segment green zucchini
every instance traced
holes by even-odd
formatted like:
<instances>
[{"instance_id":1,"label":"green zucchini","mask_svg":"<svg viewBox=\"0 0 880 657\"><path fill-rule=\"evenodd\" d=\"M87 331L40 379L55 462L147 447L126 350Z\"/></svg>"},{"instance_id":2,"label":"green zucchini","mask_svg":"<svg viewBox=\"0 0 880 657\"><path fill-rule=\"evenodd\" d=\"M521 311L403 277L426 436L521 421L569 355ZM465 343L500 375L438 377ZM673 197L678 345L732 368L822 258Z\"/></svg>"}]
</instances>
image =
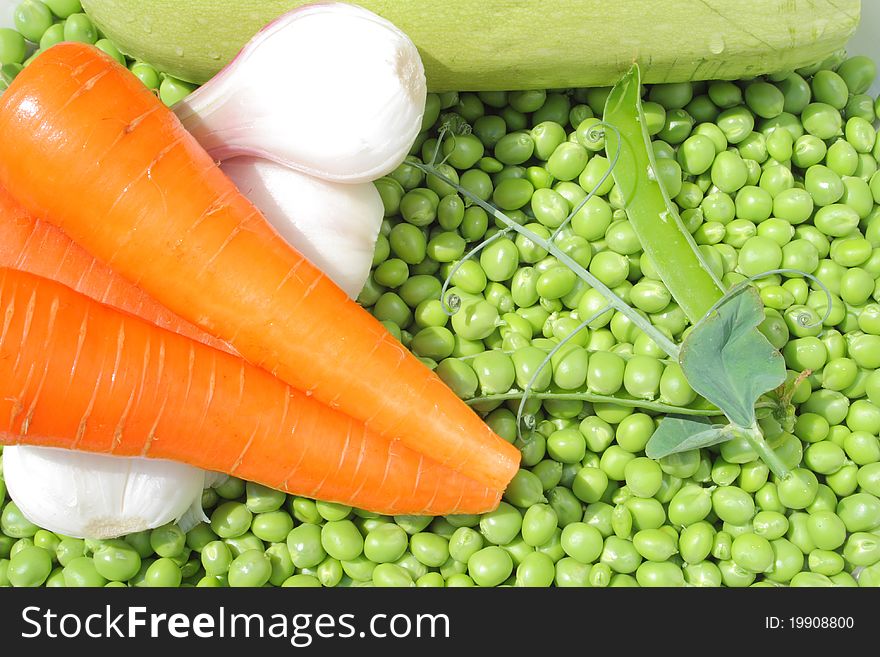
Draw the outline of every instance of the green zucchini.
<instances>
[{"instance_id":1,"label":"green zucchini","mask_svg":"<svg viewBox=\"0 0 880 657\"><path fill-rule=\"evenodd\" d=\"M611 85L637 60L647 83L708 79L733 79L798 68L819 61L843 48L859 22L860 0L625 0L361 0L357 3L385 17L406 32L421 51L430 90L494 90ZM82 0L82 5L101 30L129 56L149 62L165 72L190 82L203 83L227 63L259 28L287 10L305 2L289 0Z\"/></svg>"}]
</instances>

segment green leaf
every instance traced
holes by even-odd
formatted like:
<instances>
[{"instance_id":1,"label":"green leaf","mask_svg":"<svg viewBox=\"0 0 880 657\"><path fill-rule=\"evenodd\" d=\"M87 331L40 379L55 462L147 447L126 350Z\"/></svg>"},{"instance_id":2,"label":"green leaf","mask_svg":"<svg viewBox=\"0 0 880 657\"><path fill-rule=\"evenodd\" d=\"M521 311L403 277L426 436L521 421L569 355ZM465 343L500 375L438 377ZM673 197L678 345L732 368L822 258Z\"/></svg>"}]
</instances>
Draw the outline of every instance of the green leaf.
<instances>
[{"instance_id":1,"label":"green leaf","mask_svg":"<svg viewBox=\"0 0 880 657\"><path fill-rule=\"evenodd\" d=\"M726 425L712 425L708 419L673 415L669 415L662 419L647 444L645 452L649 458L658 459L668 455L721 443L731 439L734 435Z\"/></svg>"},{"instance_id":2,"label":"green leaf","mask_svg":"<svg viewBox=\"0 0 880 657\"><path fill-rule=\"evenodd\" d=\"M758 291L749 285L736 291L697 324L681 346L680 363L687 379L693 389L721 409L732 422L742 427L751 427L756 421L755 403L762 394L781 385L787 379L784 358L756 328L764 318L763 308Z\"/></svg>"}]
</instances>

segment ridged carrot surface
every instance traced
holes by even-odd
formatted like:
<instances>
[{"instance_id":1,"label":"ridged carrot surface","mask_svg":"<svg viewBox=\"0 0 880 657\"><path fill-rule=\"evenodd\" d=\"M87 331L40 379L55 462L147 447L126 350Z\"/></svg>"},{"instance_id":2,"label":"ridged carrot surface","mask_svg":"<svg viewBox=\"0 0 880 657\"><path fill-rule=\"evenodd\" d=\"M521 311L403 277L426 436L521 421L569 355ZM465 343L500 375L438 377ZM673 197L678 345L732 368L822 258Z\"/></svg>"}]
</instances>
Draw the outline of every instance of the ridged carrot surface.
<instances>
[{"instance_id":1,"label":"ridged carrot surface","mask_svg":"<svg viewBox=\"0 0 880 657\"><path fill-rule=\"evenodd\" d=\"M76 242L172 310L213 335L230 343L242 356L326 404L360 420L379 435L396 440L495 489L503 489L518 469L519 451L491 431L475 413L374 319L301 255L291 248L237 189L162 103L123 67L93 47L64 42L45 51L22 70L0 99L0 181L28 211L57 225Z\"/></svg>"},{"instance_id":2,"label":"ridged carrot surface","mask_svg":"<svg viewBox=\"0 0 880 657\"><path fill-rule=\"evenodd\" d=\"M8 267L28 272L57 281L103 303L120 308L162 327L225 351L235 352L230 346L173 313L143 291L96 259L52 224L38 220L23 209L4 189L0 186L0 267Z\"/></svg>"},{"instance_id":3,"label":"ridged carrot surface","mask_svg":"<svg viewBox=\"0 0 880 657\"><path fill-rule=\"evenodd\" d=\"M151 324L130 314L97 302L54 281L16 270L1 268L0 281L0 443L42 445L124 456L141 456L170 459L239 476L286 492L329 500L385 513L479 513L496 507L501 494L408 449L398 441L384 439L366 432L362 423L317 402L242 359Z\"/></svg>"}]
</instances>

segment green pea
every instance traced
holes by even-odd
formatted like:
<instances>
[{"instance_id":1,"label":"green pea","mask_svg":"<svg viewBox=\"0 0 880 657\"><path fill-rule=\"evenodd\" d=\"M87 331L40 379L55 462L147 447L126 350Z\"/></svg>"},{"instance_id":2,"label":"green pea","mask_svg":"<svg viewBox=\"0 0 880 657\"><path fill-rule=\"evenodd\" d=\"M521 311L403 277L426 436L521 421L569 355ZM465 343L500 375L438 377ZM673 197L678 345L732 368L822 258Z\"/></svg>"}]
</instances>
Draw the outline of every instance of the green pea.
<instances>
[{"instance_id":1,"label":"green pea","mask_svg":"<svg viewBox=\"0 0 880 657\"><path fill-rule=\"evenodd\" d=\"M518 131L509 133L499 138L494 147L494 154L496 159L505 164L510 165L517 165L526 162L532 155L535 149L535 141L527 131Z\"/></svg>"},{"instance_id":2,"label":"green pea","mask_svg":"<svg viewBox=\"0 0 880 657\"><path fill-rule=\"evenodd\" d=\"M321 545L326 553L340 561L353 560L361 553L364 547L364 540L354 524L349 520L328 521L321 529Z\"/></svg>"},{"instance_id":3,"label":"green pea","mask_svg":"<svg viewBox=\"0 0 880 657\"><path fill-rule=\"evenodd\" d=\"M269 542L280 542L284 541L293 527L293 520L290 515L283 511L274 511L259 514L255 517L252 524L251 530L259 539Z\"/></svg>"},{"instance_id":4,"label":"green pea","mask_svg":"<svg viewBox=\"0 0 880 657\"><path fill-rule=\"evenodd\" d=\"M634 397L644 399L655 399L659 393L660 380L664 370L663 363L655 358L648 356L642 356L636 355L626 361L623 384L627 392Z\"/></svg>"},{"instance_id":5,"label":"green pea","mask_svg":"<svg viewBox=\"0 0 880 657\"><path fill-rule=\"evenodd\" d=\"M506 580L511 574L513 570L513 563L509 553L500 547L494 546L489 546L478 551L471 556L468 561L468 574L478 586L496 586Z\"/></svg>"},{"instance_id":6,"label":"green pea","mask_svg":"<svg viewBox=\"0 0 880 657\"><path fill-rule=\"evenodd\" d=\"M547 390L552 380L552 369L546 366L542 367L546 356L544 351L534 346L525 346L515 351L510 357L514 366L516 384L522 389L531 383L531 389L537 391Z\"/></svg>"},{"instance_id":7,"label":"green pea","mask_svg":"<svg viewBox=\"0 0 880 657\"><path fill-rule=\"evenodd\" d=\"M849 93L856 94L862 94L866 92L876 77L876 65L869 57L863 56L853 56L843 61L837 69L837 74L843 81Z\"/></svg>"},{"instance_id":8,"label":"green pea","mask_svg":"<svg viewBox=\"0 0 880 657\"><path fill-rule=\"evenodd\" d=\"M807 132L816 137L823 140L828 140L840 134L843 122L840 114L834 106L823 102L812 102L802 111L801 118L804 127ZM845 105L846 99L842 99ZM835 102L839 103L840 99Z\"/></svg>"},{"instance_id":9,"label":"green pea","mask_svg":"<svg viewBox=\"0 0 880 657\"><path fill-rule=\"evenodd\" d=\"M633 544L640 555L649 561L665 561L678 552L677 543L677 536L673 536L669 533L660 529L645 529L636 533L633 538Z\"/></svg>"},{"instance_id":10,"label":"green pea","mask_svg":"<svg viewBox=\"0 0 880 657\"><path fill-rule=\"evenodd\" d=\"M729 194L735 192L746 184L748 177L748 170L744 162L738 153L734 151L724 151L716 156L711 168L711 175L712 181L721 191Z\"/></svg>"},{"instance_id":11,"label":"green pea","mask_svg":"<svg viewBox=\"0 0 880 657\"><path fill-rule=\"evenodd\" d=\"M85 555L85 544L82 539L68 538L62 538L55 550L55 558L62 567L67 565L74 558ZM147 544L147 555L152 553L151 548Z\"/></svg>"},{"instance_id":12,"label":"green pea","mask_svg":"<svg viewBox=\"0 0 880 657\"><path fill-rule=\"evenodd\" d=\"M534 187L530 181L524 178L506 178L498 183L493 191L492 198L493 203L501 209L509 211L518 209L526 205L529 201L534 191Z\"/></svg>"},{"instance_id":13,"label":"green pea","mask_svg":"<svg viewBox=\"0 0 880 657\"><path fill-rule=\"evenodd\" d=\"M646 561L639 566L636 572L636 578L640 586L645 587L681 587L685 585L684 574L681 567L674 563L668 562Z\"/></svg>"},{"instance_id":14,"label":"green pea","mask_svg":"<svg viewBox=\"0 0 880 657\"><path fill-rule=\"evenodd\" d=\"M782 91L772 84L765 82L753 82L746 87L744 94L744 98L747 105L755 114L763 118L772 118L781 114L784 108L785 101L785 97Z\"/></svg>"},{"instance_id":15,"label":"green pea","mask_svg":"<svg viewBox=\"0 0 880 657\"><path fill-rule=\"evenodd\" d=\"M544 504L538 504L529 508L523 517L522 536L525 543L530 546L539 547L545 544L552 539L557 527L558 519L556 513L551 506Z\"/></svg>"},{"instance_id":16,"label":"green pea","mask_svg":"<svg viewBox=\"0 0 880 657\"><path fill-rule=\"evenodd\" d=\"M771 568L775 560L772 545L765 537L752 533L743 533L733 539L731 550L731 558L738 566L755 573L763 573Z\"/></svg>"},{"instance_id":17,"label":"green pea","mask_svg":"<svg viewBox=\"0 0 880 657\"><path fill-rule=\"evenodd\" d=\"M175 557L182 553L185 547L186 537L180 528L175 524L169 524L151 531L150 538L150 543L153 550L161 557Z\"/></svg>"},{"instance_id":18,"label":"green pea","mask_svg":"<svg viewBox=\"0 0 880 657\"><path fill-rule=\"evenodd\" d=\"M681 166L682 170L688 174L696 176L708 170L711 166L716 154L715 145L711 139L707 136L702 134L693 134L683 142L678 151L677 160Z\"/></svg>"},{"instance_id":19,"label":"green pea","mask_svg":"<svg viewBox=\"0 0 880 657\"><path fill-rule=\"evenodd\" d=\"M612 191L614 185L612 176L610 174L610 161L602 155L594 155L586 164L583 168L578 177L578 184L584 191L588 192L592 191L595 195L605 195ZM677 163L671 162L677 169L678 167Z\"/></svg>"},{"instance_id":20,"label":"green pea","mask_svg":"<svg viewBox=\"0 0 880 657\"><path fill-rule=\"evenodd\" d=\"M877 535L872 533L860 532L855 532L848 537L843 549L843 556L850 565L857 566L871 566L880 561L880 540Z\"/></svg>"},{"instance_id":21,"label":"green pea","mask_svg":"<svg viewBox=\"0 0 880 657\"><path fill-rule=\"evenodd\" d=\"M564 141L557 146L547 160L546 169L555 179L565 181L576 179L587 166L589 157L587 149L578 142Z\"/></svg>"},{"instance_id":22,"label":"green pea","mask_svg":"<svg viewBox=\"0 0 880 657\"><path fill-rule=\"evenodd\" d=\"M445 581L442 575L437 572L429 572L416 580L415 583L416 587L424 587L439 588L445 586Z\"/></svg>"},{"instance_id":23,"label":"green pea","mask_svg":"<svg viewBox=\"0 0 880 657\"><path fill-rule=\"evenodd\" d=\"M338 585L344 576L344 574L341 563L337 560L331 557L327 557L322 560L315 570L315 577L320 585L327 587L333 587Z\"/></svg>"},{"instance_id":24,"label":"green pea","mask_svg":"<svg viewBox=\"0 0 880 657\"><path fill-rule=\"evenodd\" d=\"M91 558L84 556L79 556L70 560L63 568L63 578L65 587L101 587L108 583L106 579L98 573L94 562ZM164 561L170 563L176 570L177 566L167 559L161 559L157 561ZM179 583L179 579L175 584L173 578L169 586L177 586Z\"/></svg>"},{"instance_id":25,"label":"green pea","mask_svg":"<svg viewBox=\"0 0 880 657\"><path fill-rule=\"evenodd\" d=\"M755 579L755 574L743 568L731 560L725 560L718 563L718 567L721 574L723 584L727 587L746 587L751 585Z\"/></svg>"},{"instance_id":26,"label":"green pea","mask_svg":"<svg viewBox=\"0 0 880 657\"><path fill-rule=\"evenodd\" d=\"M876 351L880 346L880 336L865 334L852 333L848 336L848 355L854 360L859 367L869 369L877 369L880 365L880 352Z\"/></svg>"},{"instance_id":27,"label":"green pea","mask_svg":"<svg viewBox=\"0 0 880 657\"><path fill-rule=\"evenodd\" d=\"M683 569L684 578L686 583L691 586L702 587L720 587L722 583L722 575L720 569L712 562L703 561L699 562L687 563Z\"/></svg>"},{"instance_id":28,"label":"green pea","mask_svg":"<svg viewBox=\"0 0 880 657\"><path fill-rule=\"evenodd\" d=\"M344 574L356 582L368 582L372 577L376 564L370 561L363 554L356 556L353 560L343 561L340 562Z\"/></svg>"},{"instance_id":29,"label":"green pea","mask_svg":"<svg viewBox=\"0 0 880 657\"><path fill-rule=\"evenodd\" d=\"M451 138L444 141L442 147L443 153L446 157L446 162L457 169L462 170L470 169L483 157L484 151L484 147L482 143L475 135L468 134L466 135L456 135Z\"/></svg>"},{"instance_id":30,"label":"green pea","mask_svg":"<svg viewBox=\"0 0 880 657\"><path fill-rule=\"evenodd\" d=\"M219 505L214 511L211 516L211 528L220 538L233 538L242 535L249 529L253 516L250 510L242 503L229 501Z\"/></svg>"},{"instance_id":31,"label":"green pea","mask_svg":"<svg viewBox=\"0 0 880 657\"><path fill-rule=\"evenodd\" d=\"M585 239L592 241L602 238L612 221L613 214L610 206L606 200L598 196L593 196L572 216L571 227L575 234Z\"/></svg>"},{"instance_id":32,"label":"green pea","mask_svg":"<svg viewBox=\"0 0 880 657\"><path fill-rule=\"evenodd\" d=\"M631 541L615 536L610 536L605 540L602 552L600 556L600 562L603 563L616 573L620 573L627 574L635 572L642 562L642 558Z\"/></svg>"},{"instance_id":33,"label":"green pea","mask_svg":"<svg viewBox=\"0 0 880 657\"><path fill-rule=\"evenodd\" d=\"M853 493L856 489L858 484L857 479L858 466L848 464L843 466L840 470L830 475L826 475L825 480L827 485L839 496L844 497Z\"/></svg>"},{"instance_id":34,"label":"green pea","mask_svg":"<svg viewBox=\"0 0 880 657\"><path fill-rule=\"evenodd\" d=\"M461 563L466 563L471 556L482 548L484 544L482 535L476 531L468 527L459 527L452 535L449 540L448 549L450 556L457 561Z\"/></svg>"},{"instance_id":35,"label":"green pea","mask_svg":"<svg viewBox=\"0 0 880 657\"><path fill-rule=\"evenodd\" d=\"M512 541L520 532L522 525L522 515L514 506L502 501L495 510L483 515L479 523L480 531L487 541L495 545L503 545Z\"/></svg>"},{"instance_id":36,"label":"green pea","mask_svg":"<svg viewBox=\"0 0 880 657\"><path fill-rule=\"evenodd\" d=\"M20 64L25 60L27 53L27 48L24 36L19 32L14 29L4 27L0 29L0 65L11 65ZM50 26L47 31L57 32ZM46 32L40 39L41 45ZM59 26L62 31L63 33L63 26ZM59 41L54 41L53 45Z\"/></svg>"},{"instance_id":37,"label":"green pea","mask_svg":"<svg viewBox=\"0 0 880 657\"><path fill-rule=\"evenodd\" d=\"M599 352L592 355L589 361L589 368L587 374L587 384L589 389L597 394L612 395L622 388L625 368L625 362L623 358L616 354L609 352Z\"/></svg>"},{"instance_id":38,"label":"green pea","mask_svg":"<svg viewBox=\"0 0 880 657\"><path fill-rule=\"evenodd\" d=\"M857 476L859 486L866 492L876 497L880 494L880 463L868 463L859 468Z\"/></svg>"},{"instance_id":39,"label":"green pea","mask_svg":"<svg viewBox=\"0 0 880 657\"><path fill-rule=\"evenodd\" d=\"M534 154L539 160L546 161L551 157L556 148L566 140L566 136L564 128L558 122L552 121L539 121L531 130L527 135L532 142Z\"/></svg>"},{"instance_id":40,"label":"green pea","mask_svg":"<svg viewBox=\"0 0 880 657\"><path fill-rule=\"evenodd\" d=\"M663 506L658 500L651 498L643 498L631 497L625 500L626 507L631 513L633 520L633 527L638 531L645 529L654 529L662 527L666 520L666 514Z\"/></svg>"},{"instance_id":41,"label":"green pea","mask_svg":"<svg viewBox=\"0 0 880 657\"><path fill-rule=\"evenodd\" d=\"M659 465L653 460L643 457L638 457L628 462L625 466L624 471L626 483L630 490L636 495L643 497L653 497L659 490L662 483L662 471Z\"/></svg>"},{"instance_id":42,"label":"green pea","mask_svg":"<svg viewBox=\"0 0 880 657\"><path fill-rule=\"evenodd\" d=\"M732 107L721 112L716 119L716 124L722 131L730 144L737 144L747 137L753 131L755 122L753 114L745 107L739 106L737 107Z\"/></svg>"},{"instance_id":43,"label":"green pea","mask_svg":"<svg viewBox=\"0 0 880 657\"><path fill-rule=\"evenodd\" d=\"M744 490L731 486L717 488L712 494L712 508L720 519L735 525L745 524L755 515L754 501Z\"/></svg>"},{"instance_id":44,"label":"green pea","mask_svg":"<svg viewBox=\"0 0 880 657\"><path fill-rule=\"evenodd\" d=\"M808 566L812 572L827 576L832 576L841 572L845 565L844 558L836 552L825 550L813 550L808 556Z\"/></svg>"},{"instance_id":45,"label":"green pea","mask_svg":"<svg viewBox=\"0 0 880 657\"><path fill-rule=\"evenodd\" d=\"M664 126L658 133L658 137L669 144L679 144L685 140L690 134L695 121L693 117L683 108L668 108L666 114Z\"/></svg>"},{"instance_id":46,"label":"green pea","mask_svg":"<svg viewBox=\"0 0 880 657\"><path fill-rule=\"evenodd\" d=\"M839 110L844 108L849 96L849 91L845 82L842 77L835 72L830 70L820 70L813 76L811 85L813 97L816 101L830 105L834 108Z\"/></svg>"},{"instance_id":47,"label":"green pea","mask_svg":"<svg viewBox=\"0 0 880 657\"><path fill-rule=\"evenodd\" d=\"M17 31L26 39L35 43L39 43L44 32L51 27L53 20L51 10L44 3L37 0L25 0L16 7L13 16L14 24ZM7 63L4 58L3 63Z\"/></svg>"},{"instance_id":48,"label":"green pea","mask_svg":"<svg viewBox=\"0 0 880 657\"><path fill-rule=\"evenodd\" d=\"M743 99L742 90L735 83L728 81L713 81L708 84L707 92L713 103L723 108L728 108L740 104Z\"/></svg>"},{"instance_id":49,"label":"green pea","mask_svg":"<svg viewBox=\"0 0 880 657\"><path fill-rule=\"evenodd\" d=\"M221 541L212 541L203 547L201 554L201 563L208 575L222 575L226 574L233 559L232 553L228 545Z\"/></svg>"},{"instance_id":50,"label":"green pea","mask_svg":"<svg viewBox=\"0 0 880 657\"><path fill-rule=\"evenodd\" d=\"M272 572L271 562L264 552L257 550L246 550L231 562L228 573L229 587L260 587L268 582Z\"/></svg>"},{"instance_id":51,"label":"green pea","mask_svg":"<svg viewBox=\"0 0 880 657\"><path fill-rule=\"evenodd\" d=\"M507 281L516 273L519 262L519 253L514 242L506 238L501 238L488 245L480 253L480 265L489 281Z\"/></svg>"},{"instance_id":52,"label":"green pea","mask_svg":"<svg viewBox=\"0 0 880 657\"><path fill-rule=\"evenodd\" d=\"M577 278L575 273L566 267L562 266L555 266L541 273L536 282L536 291L543 299L559 299L569 294L576 284Z\"/></svg>"},{"instance_id":53,"label":"green pea","mask_svg":"<svg viewBox=\"0 0 880 657\"><path fill-rule=\"evenodd\" d=\"M880 525L880 499L868 493L857 493L840 500L837 507L836 513L850 532L871 531Z\"/></svg>"},{"instance_id":54,"label":"green pea","mask_svg":"<svg viewBox=\"0 0 880 657\"><path fill-rule=\"evenodd\" d=\"M832 474L838 471L845 464L846 456L845 452L837 445L828 441L824 441L812 445L805 451L804 458L805 464L813 471L820 474Z\"/></svg>"},{"instance_id":55,"label":"green pea","mask_svg":"<svg viewBox=\"0 0 880 657\"><path fill-rule=\"evenodd\" d=\"M543 490L540 480L531 472L521 468L514 476L508 485L504 493L504 498L513 505L525 508L544 501Z\"/></svg>"},{"instance_id":56,"label":"green pea","mask_svg":"<svg viewBox=\"0 0 880 657\"><path fill-rule=\"evenodd\" d=\"M700 466L700 454L699 450L688 450L683 452L679 452L662 458L659 461L660 466L664 473L686 479L695 475Z\"/></svg>"},{"instance_id":57,"label":"green pea","mask_svg":"<svg viewBox=\"0 0 880 657\"><path fill-rule=\"evenodd\" d=\"M432 533L420 532L413 535L410 539L410 548L413 555L417 560L426 566L431 567L439 567L445 563L450 556L448 547L449 541L443 537Z\"/></svg>"},{"instance_id":58,"label":"green pea","mask_svg":"<svg viewBox=\"0 0 880 657\"><path fill-rule=\"evenodd\" d=\"M556 575L555 565L552 559L546 554L539 552L531 552L517 565L516 574L516 586L523 587L546 587L551 586Z\"/></svg>"},{"instance_id":59,"label":"green pea","mask_svg":"<svg viewBox=\"0 0 880 657\"><path fill-rule=\"evenodd\" d=\"M178 103L195 90L196 85L190 83L167 74L162 80L159 86L159 98L166 106L170 107ZM97 33L84 30L77 30L80 34L79 39L70 39L68 36L68 27L73 17L67 20L65 27L65 40L81 40L91 38L91 35Z\"/></svg>"},{"instance_id":60,"label":"green pea","mask_svg":"<svg viewBox=\"0 0 880 657\"><path fill-rule=\"evenodd\" d=\"M33 546L28 546L16 552L12 555L8 565L7 576L10 583L16 587L37 587L43 584L48 577L52 569L52 559L50 553L41 547Z\"/></svg>"},{"instance_id":61,"label":"green pea","mask_svg":"<svg viewBox=\"0 0 880 657\"><path fill-rule=\"evenodd\" d=\"M604 451L600 459L600 468L610 479L620 481L625 479L625 470L627 463L635 458L634 454L625 450L618 445L613 445Z\"/></svg>"},{"instance_id":62,"label":"green pea","mask_svg":"<svg viewBox=\"0 0 880 657\"><path fill-rule=\"evenodd\" d=\"M656 135L664 128L666 121L666 110L661 104L651 101L646 101L642 103L642 108L645 119L646 127L650 136Z\"/></svg>"},{"instance_id":63,"label":"green pea","mask_svg":"<svg viewBox=\"0 0 880 657\"><path fill-rule=\"evenodd\" d=\"M564 557L555 563L555 574L554 581L557 587L584 587L589 586L589 580L591 569L589 565L580 562L570 557Z\"/></svg>"},{"instance_id":64,"label":"green pea","mask_svg":"<svg viewBox=\"0 0 880 657\"><path fill-rule=\"evenodd\" d=\"M774 582L783 583L790 581L794 576L802 570L804 563L804 556L802 551L792 542L783 538L772 540L770 543L773 554L773 562L769 571L764 575L767 579Z\"/></svg>"},{"instance_id":65,"label":"green pea","mask_svg":"<svg viewBox=\"0 0 880 657\"><path fill-rule=\"evenodd\" d=\"M710 491L699 486L687 485L674 495L668 506L669 519L674 525L687 526L697 523L707 517L712 508L712 495Z\"/></svg>"},{"instance_id":66,"label":"green pea","mask_svg":"<svg viewBox=\"0 0 880 657\"><path fill-rule=\"evenodd\" d=\"M711 525L704 521L698 521L683 528L679 537L678 544L678 550L682 558L688 563L698 563L706 559L713 549L715 542L715 532Z\"/></svg>"},{"instance_id":67,"label":"green pea","mask_svg":"<svg viewBox=\"0 0 880 657\"><path fill-rule=\"evenodd\" d=\"M33 538L33 544L46 550L53 556L53 559L61 539L53 533L42 529L36 532ZM2 486L0 486L0 493L5 493Z\"/></svg>"},{"instance_id":68,"label":"green pea","mask_svg":"<svg viewBox=\"0 0 880 657\"><path fill-rule=\"evenodd\" d=\"M141 566L141 557L132 547L122 541L105 541L94 551L93 556L94 565L98 574L110 581L127 581L137 574Z\"/></svg>"},{"instance_id":69,"label":"green pea","mask_svg":"<svg viewBox=\"0 0 880 657\"><path fill-rule=\"evenodd\" d=\"M21 512L18 507L13 501L9 501L4 507L0 516L0 528L4 534L13 538L29 538L34 536L38 530L38 527L29 521Z\"/></svg>"}]
</instances>

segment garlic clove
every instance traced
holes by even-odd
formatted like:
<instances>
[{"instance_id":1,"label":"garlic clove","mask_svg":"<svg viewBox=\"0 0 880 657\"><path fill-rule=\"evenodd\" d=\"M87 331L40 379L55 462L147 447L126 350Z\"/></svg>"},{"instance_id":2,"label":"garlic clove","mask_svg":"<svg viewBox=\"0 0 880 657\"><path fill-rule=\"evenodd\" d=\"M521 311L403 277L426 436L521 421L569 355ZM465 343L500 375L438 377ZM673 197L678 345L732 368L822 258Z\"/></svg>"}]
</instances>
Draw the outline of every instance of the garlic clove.
<instances>
[{"instance_id":1,"label":"garlic clove","mask_svg":"<svg viewBox=\"0 0 880 657\"><path fill-rule=\"evenodd\" d=\"M286 241L325 273L353 299L359 294L369 275L377 237L384 217L384 207L378 191L372 182L348 184L322 180L262 158L243 156L221 162L221 169L266 217Z\"/></svg>"},{"instance_id":2,"label":"garlic clove","mask_svg":"<svg viewBox=\"0 0 880 657\"><path fill-rule=\"evenodd\" d=\"M241 154L267 158L316 177L340 182L362 182L379 178L393 170L403 161L421 128L427 92L423 66L418 51L410 39L392 23L361 7L332 2L303 6L285 14L259 32L221 72L173 108L183 124L215 158L221 160Z\"/></svg>"},{"instance_id":3,"label":"garlic clove","mask_svg":"<svg viewBox=\"0 0 880 657\"><path fill-rule=\"evenodd\" d=\"M105 539L154 528L177 520L183 516L194 502L200 501L205 479L204 471L185 464L165 460L114 456L45 447L25 446L7 446L3 452L3 470L8 493L24 515L36 525L57 533L78 538Z\"/></svg>"}]
</instances>

